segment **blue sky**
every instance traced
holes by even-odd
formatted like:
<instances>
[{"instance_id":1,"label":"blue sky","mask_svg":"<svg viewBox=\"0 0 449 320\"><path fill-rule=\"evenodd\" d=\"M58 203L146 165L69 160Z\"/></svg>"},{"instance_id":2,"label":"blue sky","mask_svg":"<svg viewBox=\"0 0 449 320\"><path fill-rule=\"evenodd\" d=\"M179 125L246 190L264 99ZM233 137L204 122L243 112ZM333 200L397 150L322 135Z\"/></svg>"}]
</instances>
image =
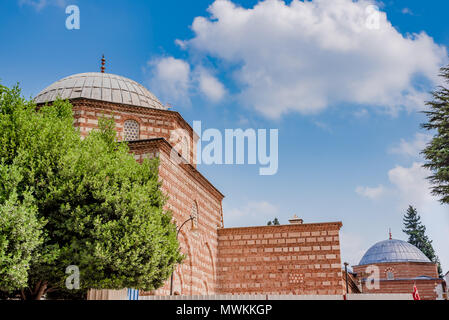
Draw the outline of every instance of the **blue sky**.
<instances>
[{"instance_id":1,"label":"blue sky","mask_svg":"<svg viewBox=\"0 0 449 320\"><path fill-rule=\"evenodd\" d=\"M429 194L419 151L430 136L418 127L426 119L418 112L423 110L428 91L438 84L438 67L448 63L449 26L445 21L449 5L446 1L386 1L382 2L341 0L337 1L315 0L305 3L297 1L155 1L10 0L0 2L0 80L9 87L19 81L26 97L33 96L56 80L75 73L99 71L99 60L104 52L107 59L107 72L125 76L143 84L165 103L169 103L190 122L201 120L204 128L279 128L279 172L272 176L258 176L258 166L200 166L200 170L225 194L224 209L226 226L260 225L277 216L283 224L295 213L307 222L342 221L342 256L352 264L357 264L365 250L375 242L386 239L390 227L395 238L407 240L402 231L402 216L409 204L417 206L446 272L449 267L447 236L449 232L449 208L441 206ZM80 30L66 30L66 5L75 4L80 7L81 21ZM369 5L377 5L381 13L372 25Z\"/></svg>"}]
</instances>

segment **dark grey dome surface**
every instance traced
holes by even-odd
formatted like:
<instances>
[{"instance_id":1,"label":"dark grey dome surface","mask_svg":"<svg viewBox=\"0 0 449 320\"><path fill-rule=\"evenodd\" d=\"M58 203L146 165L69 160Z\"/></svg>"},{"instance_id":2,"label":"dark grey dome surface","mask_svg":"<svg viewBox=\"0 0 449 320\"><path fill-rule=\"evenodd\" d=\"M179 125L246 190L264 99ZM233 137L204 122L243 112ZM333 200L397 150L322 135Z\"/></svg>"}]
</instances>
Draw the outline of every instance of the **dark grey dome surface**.
<instances>
[{"instance_id":1,"label":"dark grey dome surface","mask_svg":"<svg viewBox=\"0 0 449 320\"><path fill-rule=\"evenodd\" d=\"M431 262L418 248L407 242L400 240L392 239L379 242L374 245L370 248L368 250L362 258L359 263L359 265L364 265L380 263L397 262Z\"/></svg>"}]
</instances>

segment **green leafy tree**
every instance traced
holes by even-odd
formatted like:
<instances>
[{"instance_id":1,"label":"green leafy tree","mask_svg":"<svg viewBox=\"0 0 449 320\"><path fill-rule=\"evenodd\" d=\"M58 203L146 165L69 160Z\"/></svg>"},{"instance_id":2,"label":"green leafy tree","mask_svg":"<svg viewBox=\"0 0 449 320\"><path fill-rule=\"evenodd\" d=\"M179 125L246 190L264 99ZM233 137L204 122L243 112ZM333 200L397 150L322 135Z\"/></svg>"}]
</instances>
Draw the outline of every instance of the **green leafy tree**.
<instances>
[{"instance_id":1,"label":"green leafy tree","mask_svg":"<svg viewBox=\"0 0 449 320\"><path fill-rule=\"evenodd\" d=\"M430 260L438 265L438 271L441 276L442 272L441 266L438 258L433 248L431 241L426 234L426 227L422 224L421 219L415 207L409 206L405 215L403 219L405 229L402 231L407 234L409 243L415 246L423 252Z\"/></svg>"},{"instance_id":2,"label":"green leafy tree","mask_svg":"<svg viewBox=\"0 0 449 320\"><path fill-rule=\"evenodd\" d=\"M269 221L267 224L268 226L275 225L280 225L280 223L278 219L279 218L274 218L274 219L273 221Z\"/></svg>"},{"instance_id":3,"label":"green leafy tree","mask_svg":"<svg viewBox=\"0 0 449 320\"><path fill-rule=\"evenodd\" d=\"M182 261L171 213L163 209L166 202L158 180L158 160L146 160L140 165L130 153L127 144L116 141L113 121L101 119L99 123L100 130L94 131L85 139L81 139L79 132L73 127L73 115L70 103L58 100L51 106L44 106L37 110L34 103L23 99L18 88L10 89L0 87L0 161L2 172L17 170L14 182L2 183L0 191L0 211L30 220L24 239L33 245L24 253L22 243L14 245L19 248L13 254L26 256L20 275L15 276L7 264L0 272L19 279L14 283L0 276L0 290L17 291L23 299L40 299L44 294L67 293L65 282L67 277L66 268L73 265L78 267L80 272L80 292L86 292L87 288L110 289L133 288L145 290L152 290L162 286L173 270L174 265ZM12 218L8 218L0 224L0 258L2 254L1 244L8 242L14 244L12 237L14 225L10 226Z\"/></svg>"},{"instance_id":4,"label":"green leafy tree","mask_svg":"<svg viewBox=\"0 0 449 320\"><path fill-rule=\"evenodd\" d=\"M425 112L429 121L421 126L427 130L436 131L436 134L428 146L422 151L427 161L425 167L431 170L433 174L428 178L433 185L432 193L440 198L441 203L445 204L449 204L449 91L448 86L440 86L437 90L433 92L433 100L426 103L431 109ZM449 66L441 69L441 76L447 85L449 85Z\"/></svg>"},{"instance_id":5,"label":"green leafy tree","mask_svg":"<svg viewBox=\"0 0 449 320\"><path fill-rule=\"evenodd\" d=\"M41 232L42 224L37 218L37 212L36 208L32 203L32 198L29 193L24 195L23 201L19 201L17 193L14 190L5 201L1 201L0 210L0 291L8 292L26 286L31 259L32 259L36 249L42 242Z\"/></svg>"}]
</instances>

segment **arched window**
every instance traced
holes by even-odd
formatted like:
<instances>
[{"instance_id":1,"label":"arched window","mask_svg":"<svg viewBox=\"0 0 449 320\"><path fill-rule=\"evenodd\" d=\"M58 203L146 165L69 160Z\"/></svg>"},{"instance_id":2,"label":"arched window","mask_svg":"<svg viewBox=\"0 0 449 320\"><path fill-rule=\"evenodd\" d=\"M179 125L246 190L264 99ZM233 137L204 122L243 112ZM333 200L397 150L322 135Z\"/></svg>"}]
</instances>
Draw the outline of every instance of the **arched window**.
<instances>
[{"instance_id":1,"label":"arched window","mask_svg":"<svg viewBox=\"0 0 449 320\"><path fill-rule=\"evenodd\" d=\"M394 275L393 271L387 271L387 280L394 280Z\"/></svg>"},{"instance_id":2,"label":"arched window","mask_svg":"<svg viewBox=\"0 0 449 320\"><path fill-rule=\"evenodd\" d=\"M194 201L192 205L191 214L192 218L193 217L192 225L195 230L198 226L198 207L196 201Z\"/></svg>"},{"instance_id":3,"label":"arched window","mask_svg":"<svg viewBox=\"0 0 449 320\"><path fill-rule=\"evenodd\" d=\"M124 140L127 141L132 141L139 140L140 135L139 132L140 130L138 122L134 120L128 120L124 122Z\"/></svg>"},{"instance_id":4,"label":"arched window","mask_svg":"<svg viewBox=\"0 0 449 320\"><path fill-rule=\"evenodd\" d=\"M188 139L184 136L182 138L182 149L181 153L183 157L188 161L186 162L190 162L190 156Z\"/></svg>"}]
</instances>

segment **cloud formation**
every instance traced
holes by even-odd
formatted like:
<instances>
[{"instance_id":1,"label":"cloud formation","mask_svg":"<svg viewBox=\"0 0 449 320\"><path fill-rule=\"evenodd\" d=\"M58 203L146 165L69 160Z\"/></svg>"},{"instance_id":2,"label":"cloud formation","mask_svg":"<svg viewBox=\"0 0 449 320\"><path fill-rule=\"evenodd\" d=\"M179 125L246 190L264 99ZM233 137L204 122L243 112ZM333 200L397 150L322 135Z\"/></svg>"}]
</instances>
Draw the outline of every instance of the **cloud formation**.
<instances>
[{"instance_id":1,"label":"cloud formation","mask_svg":"<svg viewBox=\"0 0 449 320\"><path fill-rule=\"evenodd\" d=\"M217 0L207 9L211 16L195 18L192 26L195 36L189 40L176 42L183 48L224 62L233 72L235 81L240 89L239 96L242 103L252 107L267 117L276 118L293 111L303 114L313 114L335 105L346 104L375 106L392 113L402 110L423 109L423 101L427 99L427 91L415 85L417 80L424 80L432 84L437 83L438 68L446 62L447 54L445 47L437 45L425 32L403 36L389 22L385 13L373 10L373 0L314 0L305 2L294 0L289 4L279 0L264 0L247 10L228 0Z\"/></svg>"},{"instance_id":2,"label":"cloud formation","mask_svg":"<svg viewBox=\"0 0 449 320\"><path fill-rule=\"evenodd\" d=\"M366 187L360 186L356 188L356 193L362 196L373 200L376 199L380 198L386 191L384 186L382 185L377 186L379 187Z\"/></svg>"},{"instance_id":3,"label":"cloud formation","mask_svg":"<svg viewBox=\"0 0 449 320\"><path fill-rule=\"evenodd\" d=\"M67 6L67 0L18 0L19 5L21 6L28 5L33 7L38 11L39 11L46 7L50 5L57 6L62 8L66 6Z\"/></svg>"},{"instance_id":4,"label":"cloud formation","mask_svg":"<svg viewBox=\"0 0 449 320\"><path fill-rule=\"evenodd\" d=\"M213 102L217 102L221 100L224 96L226 92L224 85L215 77L208 71L206 69L200 68L197 74L198 86L201 93L209 100Z\"/></svg>"},{"instance_id":5,"label":"cloud formation","mask_svg":"<svg viewBox=\"0 0 449 320\"><path fill-rule=\"evenodd\" d=\"M412 141L407 141L401 138L400 144L390 149L390 153L397 154L409 157L415 158L419 158L421 151L425 149L426 145L431 141L433 135L421 133L416 133Z\"/></svg>"},{"instance_id":6,"label":"cloud formation","mask_svg":"<svg viewBox=\"0 0 449 320\"><path fill-rule=\"evenodd\" d=\"M279 209L274 205L266 201L252 201L239 208L233 208L224 210L225 222L225 226L228 227L247 225L255 226L260 225L266 225L268 221L273 220L279 212Z\"/></svg>"},{"instance_id":7,"label":"cloud formation","mask_svg":"<svg viewBox=\"0 0 449 320\"><path fill-rule=\"evenodd\" d=\"M151 71L150 88L162 99L170 103L175 103L183 105L191 105L190 99L192 95L200 94L208 100L215 103L220 101L226 93L224 85L207 69L199 65L193 70L187 61L169 56L152 59L149 63Z\"/></svg>"},{"instance_id":8,"label":"cloud formation","mask_svg":"<svg viewBox=\"0 0 449 320\"><path fill-rule=\"evenodd\" d=\"M431 174L429 170L423 167L423 163L415 162L409 167L397 166L388 172L388 176L390 181L396 188L398 192L403 206L407 206L412 203L415 206L425 206L433 202L437 202L430 193L430 184L426 178Z\"/></svg>"},{"instance_id":9,"label":"cloud formation","mask_svg":"<svg viewBox=\"0 0 449 320\"><path fill-rule=\"evenodd\" d=\"M340 235L341 257L342 262L349 262L350 267L358 264L363 256L367 249L372 244L367 243L366 239L362 236L358 234L348 232L344 230L340 230Z\"/></svg>"},{"instance_id":10,"label":"cloud formation","mask_svg":"<svg viewBox=\"0 0 449 320\"><path fill-rule=\"evenodd\" d=\"M151 69L151 73L150 88L166 103L183 103L190 104L190 100L189 96L191 71L189 64L183 60L170 57L165 57L161 58L157 58L152 60L148 63Z\"/></svg>"},{"instance_id":11,"label":"cloud formation","mask_svg":"<svg viewBox=\"0 0 449 320\"><path fill-rule=\"evenodd\" d=\"M388 175L391 182L395 187L398 198L398 210L404 213L409 204L416 207L422 218L424 224L427 228L427 233L433 241L433 245L445 270L449 269L449 253L447 249L447 236L449 233L449 209L446 205L441 205L435 197L431 195L430 190L431 185L426 178L432 173L427 169L422 167L423 163L419 162L415 162L409 167L397 166L389 171Z\"/></svg>"},{"instance_id":12,"label":"cloud formation","mask_svg":"<svg viewBox=\"0 0 449 320\"><path fill-rule=\"evenodd\" d=\"M388 171L388 177L391 187L385 188L382 185L376 188L364 187L358 187L356 191L359 194L368 198L377 199L383 196L392 196L394 206L392 210L400 215L404 214L408 206L411 205L415 207L420 215L424 224L427 228L427 233L433 241L433 246L440 258L442 265L446 270L449 266L449 253L446 248L447 238L449 231L449 210L447 206L443 206L439 202L431 193L431 186L427 178L431 173L429 170L423 167L423 163L414 161L410 166L404 166L398 165ZM350 253L354 250L348 250L347 254L353 257L355 256ZM397 220L400 216L391 218ZM410 154L409 149L406 149L408 154Z\"/></svg>"}]
</instances>

